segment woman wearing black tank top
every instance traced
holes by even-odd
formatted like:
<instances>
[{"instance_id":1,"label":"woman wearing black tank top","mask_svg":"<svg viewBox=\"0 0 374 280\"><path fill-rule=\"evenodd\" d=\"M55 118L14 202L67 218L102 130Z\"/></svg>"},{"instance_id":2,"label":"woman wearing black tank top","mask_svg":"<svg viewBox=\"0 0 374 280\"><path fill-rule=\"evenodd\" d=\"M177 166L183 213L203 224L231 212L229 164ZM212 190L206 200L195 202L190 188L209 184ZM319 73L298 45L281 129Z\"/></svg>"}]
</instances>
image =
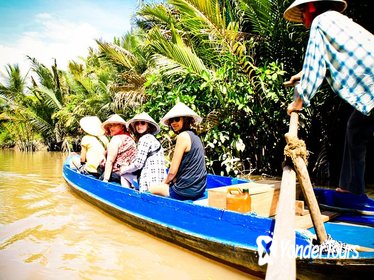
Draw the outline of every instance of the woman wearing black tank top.
<instances>
[{"instance_id":1,"label":"woman wearing black tank top","mask_svg":"<svg viewBox=\"0 0 374 280\"><path fill-rule=\"evenodd\" d=\"M177 134L177 138L174 152L168 175L161 185L153 186L150 190L152 193L173 198L180 200L194 200L203 196L205 191L207 174L205 162L204 149L202 142L195 132L191 127L193 124L201 122L202 118L186 105L182 103L178 103L160 120L163 124L168 126Z\"/></svg>"}]
</instances>

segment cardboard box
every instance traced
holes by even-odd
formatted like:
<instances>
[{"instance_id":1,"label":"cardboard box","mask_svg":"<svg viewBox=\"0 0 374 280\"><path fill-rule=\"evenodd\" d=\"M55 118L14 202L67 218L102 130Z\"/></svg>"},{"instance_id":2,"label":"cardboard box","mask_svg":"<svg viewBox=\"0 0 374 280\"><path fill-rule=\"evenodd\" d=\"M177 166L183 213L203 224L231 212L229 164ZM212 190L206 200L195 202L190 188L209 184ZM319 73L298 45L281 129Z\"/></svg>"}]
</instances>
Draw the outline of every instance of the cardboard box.
<instances>
[{"instance_id":1,"label":"cardboard box","mask_svg":"<svg viewBox=\"0 0 374 280\"><path fill-rule=\"evenodd\" d=\"M267 184L252 182L248 183L233 185L225 187L221 187L208 190L208 205L214 207L222 209L226 209L226 205L227 189L230 187L237 187L241 189L248 188L251 196L251 212L255 212L257 215L267 217L274 216L276 213L277 204L279 199L279 190L280 184Z\"/></svg>"}]
</instances>

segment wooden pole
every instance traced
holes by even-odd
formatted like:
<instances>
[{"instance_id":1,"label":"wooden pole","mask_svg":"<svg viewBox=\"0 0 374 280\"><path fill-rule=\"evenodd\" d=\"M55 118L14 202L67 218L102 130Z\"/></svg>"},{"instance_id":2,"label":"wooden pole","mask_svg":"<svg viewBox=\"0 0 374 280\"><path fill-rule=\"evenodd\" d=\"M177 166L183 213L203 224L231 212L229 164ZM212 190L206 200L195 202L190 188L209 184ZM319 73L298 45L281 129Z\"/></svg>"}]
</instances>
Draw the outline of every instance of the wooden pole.
<instances>
[{"instance_id":1,"label":"wooden pole","mask_svg":"<svg viewBox=\"0 0 374 280\"><path fill-rule=\"evenodd\" d=\"M301 157L297 157L293 162L295 171L296 171L297 177L302 189L306 203L307 203L313 224L316 232L317 238L320 244L327 240L327 235L322 218L319 206L313 190L313 186L312 186L306 165L304 161Z\"/></svg>"},{"instance_id":2,"label":"wooden pole","mask_svg":"<svg viewBox=\"0 0 374 280\"><path fill-rule=\"evenodd\" d=\"M294 168L296 172L298 180L301 186L304 196L304 197L309 209L313 225L315 229L318 241L322 243L327 239L327 235L322 218L318 203L314 193L306 165L303 159L299 156L293 159ZM298 114L292 111L291 116L290 131L285 136L287 143L289 142L289 138L297 135L297 120L296 122L296 131L291 131L292 122L292 114ZM294 86L294 99L298 97L297 86L298 82L292 85ZM285 84L285 86L291 86L291 84ZM292 129L295 129L294 126Z\"/></svg>"},{"instance_id":3,"label":"wooden pole","mask_svg":"<svg viewBox=\"0 0 374 280\"><path fill-rule=\"evenodd\" d=\"M289 166L285 165L283 169L280 193L275 220L274 234L273 236L270 255L271 260L267 267L266 276L266 280L287 279L296 279L296 263L294 254L295 246L295 205L296 193L296 172ZM291 115L288 135L297 136L298 120L298 114L294 111Z\"/></svg>"}]
</instances>

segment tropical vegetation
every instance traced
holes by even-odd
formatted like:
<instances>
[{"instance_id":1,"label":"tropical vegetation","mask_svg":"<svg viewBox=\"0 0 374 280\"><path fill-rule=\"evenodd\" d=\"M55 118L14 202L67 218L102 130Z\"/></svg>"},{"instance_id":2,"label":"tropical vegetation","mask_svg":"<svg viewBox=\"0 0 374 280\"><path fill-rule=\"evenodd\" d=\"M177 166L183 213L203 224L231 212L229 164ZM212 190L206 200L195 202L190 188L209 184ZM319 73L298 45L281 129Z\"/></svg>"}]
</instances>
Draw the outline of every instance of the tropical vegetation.
<instances>
[{"instance_id":1,"label":"tropical vegetation","mask_svg":"<svg viewBox=\"0 0 374 280\"><path fill-rule=\"evenodd\" d=\"M138 112L146 111L158 121L177 101L182 101L204 117L203 123L196 128L205 143L207 164L210 172L233 175L256 174L278 175L281 170L284 143L283 136L288 127L287 105L292 99L292 90L284 87L283 82L300 70L308 33L301 26L289 23L283 19L283 13L292 1L266 0L168 0L161 3L147 3L141 0L130 32L108 42L97 39L97 45L90 48L88 56L82 60L71 61L66 71L59 69L57 62L50 68L38 62L36 58L28 58L32 66L29 73L23 75L17 65L5 65L5 82L0 84L0 142L3 147L16 146L23 151L36 151L42 142L49 150L77 150L79 146L79 118L88 115L97 115L104 121L110 114L117 113L128 119ZM324 85L314 100L313 106L302 113L300 135L306 141L310 151L309 167L312 173L321 178L331 178L334 167L331 145L340 140L337 136L336 130L342 131L349 108ZM169 153L173 144L173 137L168 128L164 127L158 136ZM353 5L352 17L362 19L362 10L370 1L359 1L363 6Z\"/></svg>"}]
</instances>

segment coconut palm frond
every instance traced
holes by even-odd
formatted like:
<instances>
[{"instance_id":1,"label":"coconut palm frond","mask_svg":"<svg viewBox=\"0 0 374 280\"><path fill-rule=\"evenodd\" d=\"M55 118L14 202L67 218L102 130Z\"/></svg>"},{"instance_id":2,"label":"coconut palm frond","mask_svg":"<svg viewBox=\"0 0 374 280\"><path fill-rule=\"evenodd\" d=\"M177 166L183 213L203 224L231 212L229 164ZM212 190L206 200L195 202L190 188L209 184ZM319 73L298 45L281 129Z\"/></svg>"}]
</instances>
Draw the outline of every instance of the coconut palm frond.
<instances>
[{"instance_id":1,"label":"coconut palm frond","mask_svg":"<svg viewBox=\"0 0 374 280\"><path fill-rule=\"evenodd\" d=\"M36 131L41 134L47 138L52 139L54 139L55 134L54 133L54 125L50 123L46 120L44 119L35 112L29 110L25 113L24 117L26 121L30 124L34 131Z\"/></svg>"},{"instance_id":2,"label":"coconut palm frond","mask_svg":"<svg viewBox=\"0 0 374 280\"><path fill-rule=\"evenodd\" d=\"M193 51L193 50L185 45L180 37L177 33L173 31L173 36L172 41L167 40L156 27L153 30L149 32L149 38L151 47L158 53L153 56L154 61L163 73L171 75L172 74L183 72L183 73L190 72L200 75L204 72L209 72L205 66L203 62Z\"/></svg>"},{"instance_id":3,"label":"coconut palm frond","mask_svg":"<svg viewBox=\"0 0 374 280\"><path fill-rule=\"evenodd\" d=\"M164 4L147 4L143 6L142 6L140 10L136 14L141 17L143 22L145 22L144 21L148 23L148 28L155 27L153 26L173 25L177 25L178 23L177 19L174 16L169 9L166 8Z\"/></svg>"},{"instance_id":4,"label":"coconut palm frond","mask_svg":"<svg viewBox=\"0 0 374 280\"><path fill-rule=\"evenodd\" d=\"M126 81L126 85L123 87L130 88L136 88L143 87L143 86L146 81L146 80L145 76L139 74L133 71L127 71L129 72L124 72L120 74L119 75L121 79L121 80ZM117 87L121 87L119 84L118 86L114 86Z\"/></svg>"},{"instance_id":5,"label":"coconut palm frond","mask_svg":"<svg viewBox=\"0 0 374 280\"><path fill-rule=\"evenodd\" d=\"M96 40L97 44L99 45L99 49L103 56L104 57L108 60L115 64L120 65L124 67L128 70L129 70L133 69L135 64L136 64L136 58L132 53L121 47L117 45L111 43L105 42L98 40Z\"/></svg>"},{"instance_id":6,"label":"coconut palm frond","mask_svg":"<svg viewBox=\"0 0 374 280\"><path fill-rule=\"evenodd\" d=\"M218 126L220 122L220 117L221 113L215 110L210 112L203 118L203 121L198 125L196 129L198 134L201 134L206 132L210 130L214 127Z\"/></svg>"},{"instance_id":7,"label":"coconut palm frond","mask_svg":"<svg viewBox=\"0 0 374 280\"><path fill-rule=\"evenodd\" d=\"M79 92L83 92L87 94L90 94L95 92L96 91L96 87L94 82L93 79L88 78L84 77L78 77L75 79L78 84L79 84L80 88Z\"/></svg>"},{"instance_id":8,"label":"coconut palm frond","mask_svg":"<svg viewBox=\"0 0 374 280\"><path fill-rule=\"evenodd\" d=\"M143 89L137 89L139 90L120 91L115 93L114 96L113 104L112 104L114 111L126 111L126 108L136 108L142 105L147 99L147 95L145 94Z\"/></svg>"},{"instance_id":9,"label":"coconut palm frond","mask_svg":"<svg viewBox=\"0 0 374 280\"><path fill-rule=\"evenodd\" d=\"M26 81L25 83L26 76L22 77L20 69L18 65L12 65L8 64L7 66L6 64L6 69L7 75L4 75L4 80L7 82L4 84L0 82L0 96L9 101L16 102L21 100L19 99L22 99L23 94L26 87Z\"/></svg>"},{"instance_id":10,"label":"coconut palm frond","mask_svg":"<svg viewBox=\"0 0 374 280\"><path fill-rule=\"evenodd\" d=\"M205 1L197 0L169 0L169 2L179 10L181 14L181 22L188 22L188 25L201 27L205 26L204 30L208 28L211 32L215 32L220 35L222 29L225 27L226 21L224 14L221 10L221 7L218 0Z\"/></svg>"},{"instance_id":11,"label":"coconut palm frond","mask_svg":"<svg viewBox=\"0 0 374 280\"><path fill-rule=\"evenodd\" d=\"M235 19L231 17L231 6L224 3L218 0L205 1L195 0L170 0L169 2L177 8L181 14L180 19L183 24L188 27L191 33L195 36L201 37L202 36L206 37L204 40L212 45L215 45L214 49L228 48L237 38L239 34L237 28L238 24L235 23Z\"/></svg>"},{"instance_id":12,"label":"coconut palm frond","mask_svg":"<svg viewBox=\"0 0 374 280\"><path fill-rule=\"evenodd\" d=\"M272 1L268 0L257 0L245 1L241 0L239 5L241 9L248 18L250 23L251 23L252 31L258 34L261 34L265 36L272 36L268 32L273 25L272 18Z\"/></svg>"},{"instance_id":13,"label":"coconut palm frond","mask_svg":"<svg viewBox=\"0 0 374 280\"><path fill-rule=\"evenodd\" d=\"M53 75L49 69L44 65L38 62L38 60L29 56L26 57L30 60L32 67L32 71L36 73L38 77L40 84L47 88L55 88L55 82Z\"/></svg>"},{"instance_id":14,"label":"coconut palm frond","mask_svg":"<svg viewBox=\"0 0 374 280\"><path fill-rule=\"evenodd\" d=\"M33 88L33 90L36 94L37 95L42 98L44 104L49 107L55 109L56 111L62 109L63 106L57 98L55 92L52 90L43 86L40 86L36 88Z\"/></svg>"}]
</instances>

